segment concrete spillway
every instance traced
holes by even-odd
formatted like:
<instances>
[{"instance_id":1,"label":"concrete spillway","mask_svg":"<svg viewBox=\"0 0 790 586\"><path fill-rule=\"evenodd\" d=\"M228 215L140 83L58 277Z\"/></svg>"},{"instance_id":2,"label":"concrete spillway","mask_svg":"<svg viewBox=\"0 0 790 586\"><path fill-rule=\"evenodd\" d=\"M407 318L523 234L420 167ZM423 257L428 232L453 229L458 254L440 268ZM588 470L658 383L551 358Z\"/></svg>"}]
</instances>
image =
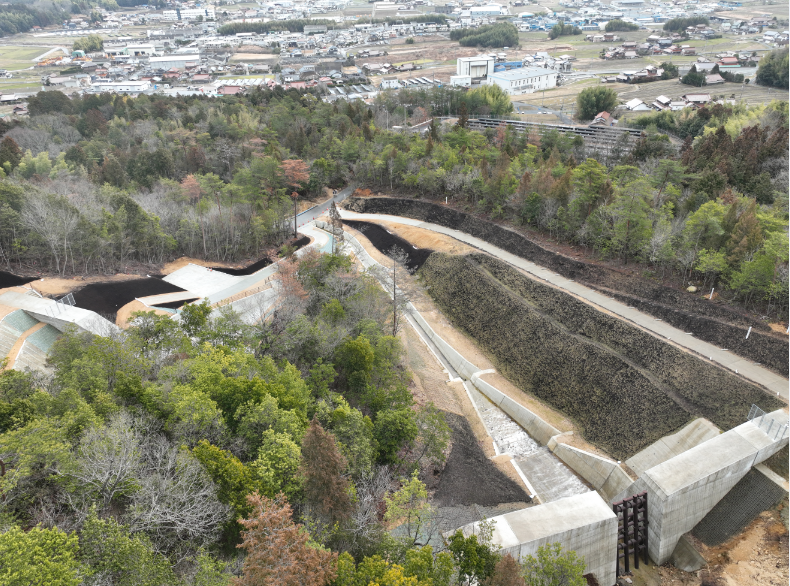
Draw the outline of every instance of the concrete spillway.
<instances>
[{"instance_id":1,"label":"concrete spillway","mask_svg":"<svg viewBox=\"0 0 790 586\"><path fill-rule=\"evenodd\" d=\"M522 472L532 486L542 503L550 502L563 498L589 492L589 488L563 463L546 447L539 444L516 422L480 392L472 385L465 385L499 453L511 455Z\"/></svg>"}]
</instances>

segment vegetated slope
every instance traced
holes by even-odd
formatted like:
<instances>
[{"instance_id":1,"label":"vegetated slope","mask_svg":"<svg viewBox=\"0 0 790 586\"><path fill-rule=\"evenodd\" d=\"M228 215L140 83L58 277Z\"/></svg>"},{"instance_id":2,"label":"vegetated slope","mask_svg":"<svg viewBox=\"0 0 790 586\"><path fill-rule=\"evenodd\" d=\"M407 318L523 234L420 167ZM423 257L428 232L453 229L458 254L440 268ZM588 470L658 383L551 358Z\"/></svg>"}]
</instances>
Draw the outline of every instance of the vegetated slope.
<instances>
[{"instance_id":1,"label":"vegetated slope","mask_svg":"<svg viewBox=\"0 0 790 586\"><path fill-rule=\"evenodd\" d=\"M708 302L696 296L632 275L610 268L578 261L547 250L514 231L465 213L430 202L407 199L381 197L377 198L350 198L346 203L345 208L359 212L397 215L433 223L466 233L565 276L611 294L647 313L661 319L680 329L693 332L699 338L728 349L739 355L752 359L787 377L788 371L788 339L772 333L768 325L742 314L730 307ZM749 326L754 328L747 341L745 337Z\"/></svg>"},{"instance_id":2,"label":"vegetated slope","mask_svg":"<svg viewBox=\"0 0 790 586\"><path fill-rule=\"evenodd\" d=\"M455 325L471 335L490 355L501 371L515 383L574 419L587 439L618 459L624 459L686 423L694 416L704 416L726 430L744 421L752 402L771 410L782 405L758 388L619 319L605 314L559 290L530 279L503 262L481 254L456 256L434 253L423 266L420 273L429 287L429 292Z\"/></svg>"}]
</instances>

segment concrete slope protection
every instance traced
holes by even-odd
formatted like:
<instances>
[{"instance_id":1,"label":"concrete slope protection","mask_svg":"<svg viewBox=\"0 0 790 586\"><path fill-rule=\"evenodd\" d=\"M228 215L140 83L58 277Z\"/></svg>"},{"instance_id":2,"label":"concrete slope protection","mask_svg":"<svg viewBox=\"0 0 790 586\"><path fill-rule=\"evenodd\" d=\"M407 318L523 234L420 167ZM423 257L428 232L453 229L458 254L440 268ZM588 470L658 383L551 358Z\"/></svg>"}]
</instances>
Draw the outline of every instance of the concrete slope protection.
<instances>
[{"instance_id":1,"label":"concrete slope protection","mask_svg":"<svg viewBox=\"0 0 790 586\"><path fill-rule=\"evenodd\" d=\"M703 416L725 430L742 423L754 402L775 410L783 404L756 386L659 339L625 321L606 314L560 290L527 277L505 263L484 254L457 256L433 253L420 272L436 302L454 325L472 337L491 357L501 372L516 384L567 415L579 425L585 438L621 461L687 423L694 416Z\"/></svg>"},{"instance_id":2,"label":"concrete slope protection","mask_svg":"<svg viewBox=\"0 0 790 586\"><path fill-rule=\"evenodd\" d=\"M439 204L417 200L381 197L377 198L350 198L345 204L345 208L354 212L369 214L386 214L419 220L461 232L554 271L563 276L596 288L610 296L619 297L625 303L710 343L762 364L787 378L788 370L788 339L772 332L767 324L743 314L731 307L714 303L643 278L621 272L611 268L575 260L545 249L515 231ZM747 340L748 327L753 328Z\"/></svg>"}]
</instances>

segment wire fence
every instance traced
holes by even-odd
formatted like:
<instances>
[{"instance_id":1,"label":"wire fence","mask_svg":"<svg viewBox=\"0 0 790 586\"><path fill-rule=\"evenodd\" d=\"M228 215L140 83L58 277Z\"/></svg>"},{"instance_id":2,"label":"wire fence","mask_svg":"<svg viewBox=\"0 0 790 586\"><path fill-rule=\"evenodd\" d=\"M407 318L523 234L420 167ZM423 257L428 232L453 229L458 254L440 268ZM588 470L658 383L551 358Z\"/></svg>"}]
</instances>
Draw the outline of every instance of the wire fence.
<instances>
[{"instance_id":1,"label":"wire fence","mask_svg":"<svg viewBox=\"0 0 790 586\"><path fill-rule=\"evenodd\" d=\"M774 419L762 409L753 404L750 409L747 421L752 421L770 437L777 441L783 439L788 432L788 424L782 424Z\"/></svg>"}]
</instances>

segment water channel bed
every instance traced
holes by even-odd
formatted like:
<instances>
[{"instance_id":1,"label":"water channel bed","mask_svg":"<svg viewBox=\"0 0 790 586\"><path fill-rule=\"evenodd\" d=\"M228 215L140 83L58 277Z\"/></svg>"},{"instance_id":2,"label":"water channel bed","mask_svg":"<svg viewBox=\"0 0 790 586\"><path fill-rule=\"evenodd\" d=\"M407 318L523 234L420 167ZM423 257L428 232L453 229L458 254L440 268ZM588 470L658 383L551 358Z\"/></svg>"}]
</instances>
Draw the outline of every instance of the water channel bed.
<instances>
[{"instance_id":1,"label":"water channel bed","mask_svg":"<svg viewBox=\"0 0 790 586\"><path fill-rule=\"evenodd\" d=\"M590 490L581 479L546 447L539 444L518 424L486 397L470 384L466 385L499 454L510 454L522 472L534 489L542 503L550 502L567 497L585 493Z\"/></svg>"}]
</instances>

